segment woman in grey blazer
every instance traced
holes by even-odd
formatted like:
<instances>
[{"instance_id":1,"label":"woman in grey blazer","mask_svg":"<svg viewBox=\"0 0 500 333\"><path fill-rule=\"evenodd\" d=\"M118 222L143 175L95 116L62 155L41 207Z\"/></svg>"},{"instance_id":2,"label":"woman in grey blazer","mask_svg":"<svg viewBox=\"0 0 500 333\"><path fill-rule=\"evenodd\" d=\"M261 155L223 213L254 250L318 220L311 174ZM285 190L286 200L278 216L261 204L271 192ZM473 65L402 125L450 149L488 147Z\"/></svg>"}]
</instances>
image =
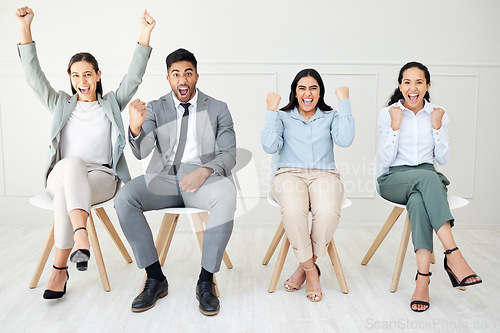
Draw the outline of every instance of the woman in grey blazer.
<instances>
[{"instance_id":1,"label":"woman in grey blazer","mask_svg":"<svg viewBox=\"0 0 500 333\"><path fill-rule=\"evenodd\" d=\"M114 196L118 181L126 182L130 180L130 176L123 152L126 142L121 113L135 93L142 80L151 51L149 44L150 34L155 25L154 19L145 11L141 17L141 34L128 71L117 90L103 95L101 81L101 72L94 57L88 53L77 53L71 59L68 66L72 95L53 89L41 69L31 33L31 25L34 15L33 10L27 7L16 9L15 15L19 24L20 34L19 54L28 83L41 103L53 114L51 141L45 175L45 183L47 190L53 198L54 212L54 235L56 251L52 273L43 297L47 299L61 298L66 292L66 283L69 278L67 267L68 258L75 263L78 270L86 270L90 254L90 246L86 226L91 205L108 200Z\"/></svg>"}]
</instances>

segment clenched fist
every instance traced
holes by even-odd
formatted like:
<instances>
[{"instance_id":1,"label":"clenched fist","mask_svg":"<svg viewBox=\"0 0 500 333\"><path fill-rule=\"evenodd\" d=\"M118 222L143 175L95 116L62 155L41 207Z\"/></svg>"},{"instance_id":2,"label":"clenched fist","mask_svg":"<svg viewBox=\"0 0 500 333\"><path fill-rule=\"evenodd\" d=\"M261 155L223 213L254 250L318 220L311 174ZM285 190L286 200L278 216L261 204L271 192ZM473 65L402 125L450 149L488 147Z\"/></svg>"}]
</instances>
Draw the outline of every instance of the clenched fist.
<instances>
[{"instance_id":1,"label":"clenched fist","mask_svg":"<svg viewBox=\"0 0 500 333\"><path fill-rule=\"evenodd\" d=\"M17 20L20 25L30 25L34 17L34 13L32 9L26 6L16 10L14 14Z\"/></svg>"},{"instance_id":2,"label":"clenched fist","mask_svg":"<svg viewBox=\"0 0 500 333\"><path fill-rule=\"evenodd\" d=\"M133 136L136 137L140 134L142 125L144 124L147 111L146 110L146 104L138 99L136 99L129 104L130 126L130 130Z\"/></svg>"},{"instance_id":3,"label":"clenched fist","mask_svg":"<svg viewBox=\"0 0 500 333\"><path fill-rule=\"evenodd\" d=\"M150 14L145 10L142 15L140 21L141 29L139 41L139 44L145 46L149 46L150 36L152 31L156 24L156 22Z\"/></svg>"},{"instance_id":4,"label":"clenched fist","mask_svg":"<svg viewBox=\"0 0 500 333\"><path fill-rule=\"evenodd\" d=\"M281 96L273 92L269 92L266 99L267 107L267 109L271 111L277 111L281 98Z\"/></svg>"},{"instance_id":5,"label":"clenched fist","mask_svg":"<svg viewBox=\"0 0 500 333\"><path fill-rule=\"evenodd\" d=\"M346 99L350 98L349 97L349 88L344 86L336 89L335 93L337 96L339 100Z\"/></svg>"},{"instance_id":6,"label":"clenched fist","mask_svg":"<svg viewBox=\"0 0 500 333\"><path fill-rule=\"evenodd\" d=\"M395 131L399 130L402 120L402 109L398 107L392 107L389 109L389 113L391 118L391 128Z\"/></svg>"},{"instance_id":7,"label":"clenched fist","mask_svg":"<svg viewBox=\"0 0 500 333\"><path fill-rule=\"evenodd\" d=\"M444 115L445 111L443 109L439 108L435 108L434 108L432 113L431 111L431 122L433 129L437 130L441 128L442 123L442 119Z\"/></svg>"}]
</instances>

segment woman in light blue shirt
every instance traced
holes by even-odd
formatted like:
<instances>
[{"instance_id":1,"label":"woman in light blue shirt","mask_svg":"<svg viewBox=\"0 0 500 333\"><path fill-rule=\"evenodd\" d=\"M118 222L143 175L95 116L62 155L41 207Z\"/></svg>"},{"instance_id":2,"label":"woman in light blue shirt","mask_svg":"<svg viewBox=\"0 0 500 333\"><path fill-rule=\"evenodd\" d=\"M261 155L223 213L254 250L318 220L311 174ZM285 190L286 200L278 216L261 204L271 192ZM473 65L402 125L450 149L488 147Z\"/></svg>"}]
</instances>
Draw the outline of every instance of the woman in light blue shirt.
<instances>
[{"instance_id":1,"label":"woman in light blue shirt","mask_svg":"<svg viewBox=\"0 0 500 333\"><path fill-rule=\"evenodd\" d=\"M304 69L297 74L292 83L289 103L278 112L278 107L281 97L274 93L269 93L267 99L267 112L265 125L261 135L261 143L267 153L280 155L277 170L271 186L271 196L280 205L284 229L300 265L284 285L286 291L296 291L306 281L306 295L310 301L316 302L322 299L322 295L319 280L320 271L315 262L318 257L324 256L340 219L340 209L344 192L339 173L335 165L333 148L335 144L345 147L350 146L354 138L354 119L351 113L348 87L341 87L336 90L336 94L339 99L337 112L324 102L325 90L321 76L315 69ZM308 216L310 210L312 214L312 227L309 233Z\"/></svg>"},{"instance_id":2,"label":"woman in light blue shirt","mask_svg":"<svg viewBox=\"0 0 500 333\"><path fill-rule=\"evenodd\" d=\"M448 131L449 119L444 109L429 102L430 73L423 64L416 62L409 62L401 68L398 80L399 84L388 104L380 113L378 125L379 131L379 147L376 164L377 174L382 174L377 178L381 196L390 201L405 205L408 211L417 263L416 288L409 307L414 311L421 312L429 309L429 296L428 287L431 274L429 270L433 248L432 231L434 230L445 248L445 257L444 266L454 287L459 286L468 286L482 282L467 264L455 243L451 231L454 221L450 211L447 199L447 191L448 179L434 168L434 159L440 164L445 164L449 157L449 148Z\"/></svg>"}]
</instances>

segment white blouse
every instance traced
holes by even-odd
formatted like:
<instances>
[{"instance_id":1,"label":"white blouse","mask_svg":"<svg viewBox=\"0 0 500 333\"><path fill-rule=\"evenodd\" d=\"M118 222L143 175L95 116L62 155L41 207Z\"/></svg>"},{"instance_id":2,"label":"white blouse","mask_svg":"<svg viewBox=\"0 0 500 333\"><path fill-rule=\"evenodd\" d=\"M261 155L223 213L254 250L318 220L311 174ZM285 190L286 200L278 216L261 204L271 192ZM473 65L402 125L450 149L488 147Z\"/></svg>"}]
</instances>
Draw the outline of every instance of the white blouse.
<instances>
[{"instance_id":1,"label":"white blouse","mask_svg":"<svg viewBox=\"0 0 500 333\"><path fill-rule=\"evenodd\" d=\"M86 163L105 164L112 165L111 138L111 123L98 101L90 102L82 102L78 101L74 110L61 132L60 148L61 158L71 157L72 156L82 158Z\"/></svg>"},{"instance_id":2,"label":"white blouse","mask_svg":"<svg viewBox=\"0 0 500 333\"><path fill-rule=\"evenodd\" d=\"M437 130L432 128L431 119L431 113L440 106L431 103L424 100L424 108L416 114L403 106L404 100L400 101L381 110L378 121L378 131L379 145L376 163L376 177L387 171L390 166L396 166L405 165L416 166L423 163L427 163L434 164L434 159L441 165L445 164L449 158L449 142L448 131L449 119L447 113L443 115L441 128ZM395 131L391 128L391 120L389 109L394 106L403 109L403 119L399 130Z\"/></svg>"}]
</instances>

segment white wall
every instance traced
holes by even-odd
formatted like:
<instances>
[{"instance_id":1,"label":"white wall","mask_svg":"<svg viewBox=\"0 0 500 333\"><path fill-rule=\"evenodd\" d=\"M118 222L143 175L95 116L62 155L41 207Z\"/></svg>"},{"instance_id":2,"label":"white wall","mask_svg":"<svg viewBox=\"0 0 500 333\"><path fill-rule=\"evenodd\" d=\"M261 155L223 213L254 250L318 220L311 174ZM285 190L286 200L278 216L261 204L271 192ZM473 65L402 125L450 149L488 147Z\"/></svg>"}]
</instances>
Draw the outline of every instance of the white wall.
<instances>
[{"instance_id":1,"label":"white wall","mask_svg":"<svg viewBox=\"0 0 500 333\"><path fill-rule=\"evenodd\" d=\"M279 213L258 198L266 195L268 157L261 148L259 138L265 115L265 98L268 91L277 91L287 100L291 81L300 68L313 67L323 75L327 90L326 101L336 106L335 88L341 84L351 87L351 100L356 123L356 139L348 149L337 147L335 153L347 192L355 204L343 213L342 225L381 224L391 208L374 196L372 163L376 150L376 121L378 113L396 86L397 73L403 64L412 60L421 61L429 67L432 76L431 99L446 108L452 121L450 130L452 153L449 163L441 169L451 181L450 192L470 199L470 205L453 213L461 225L500 225L493 208L498 200L500 153L499 108L497 98L500 94L500 46L498 42L500 1L440 1L424 0L412 2L394 0L378 1L185 1L86 1L84 6L76 2L58 1L32 1L27 4L35 10L33 34L44 71L55 88L69 91L70 87L65 71L68 60L75 52L86 51L93 53L100 62L105 92L116 88L125 72L139 34L138 16L146 7L158 22L152 36L153 51L145 78L136 96L146 101L160 97L170 90L165 78L164 58L177 47L184 47L194 52L199 62L199 88L210 95L227 102L234 117L238 146L253 151L253 161L240 176L243 190L238 216L244 223L275 223ZM29 206L26 199L43 190L43 173L51 121L50 113L42 108L25 82L15 45L18 41L17 23L13 16L14 9L26 3L18 1L3 0L0 15L0 194L0 223L32 223L49 215ZM141 173L141 166L126 149L133 176Z\"/></svg>"}]
</instances>

